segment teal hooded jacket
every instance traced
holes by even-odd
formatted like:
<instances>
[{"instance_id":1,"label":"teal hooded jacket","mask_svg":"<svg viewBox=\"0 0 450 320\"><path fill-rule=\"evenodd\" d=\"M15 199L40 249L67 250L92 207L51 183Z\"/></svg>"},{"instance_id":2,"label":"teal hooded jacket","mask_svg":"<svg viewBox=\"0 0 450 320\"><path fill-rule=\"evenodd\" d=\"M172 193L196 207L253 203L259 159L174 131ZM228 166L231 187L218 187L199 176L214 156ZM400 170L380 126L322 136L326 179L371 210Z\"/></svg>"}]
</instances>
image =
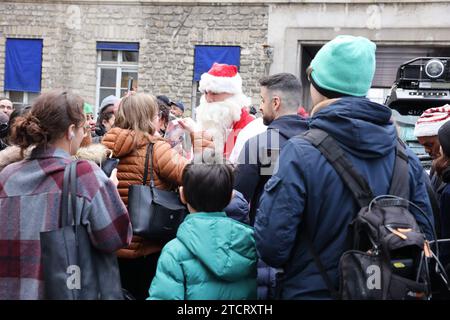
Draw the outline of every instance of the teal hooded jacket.
<instances>
[{"instance_id":1,"label":"teal hooded jacket","mask_svg":"<svg viewBox=\"0 0 450 320\"><path fill-rule=\"evenodd\" d=\"M165 246L158 261L157 271L149 290L149 300L215 300L224 299L229 300L256 299L256 265L257 257L253 232L253 228L229 218L222 211L213 213L199 213L189 214L179 228L176 237Z\"/></svg>"}]
</instances>

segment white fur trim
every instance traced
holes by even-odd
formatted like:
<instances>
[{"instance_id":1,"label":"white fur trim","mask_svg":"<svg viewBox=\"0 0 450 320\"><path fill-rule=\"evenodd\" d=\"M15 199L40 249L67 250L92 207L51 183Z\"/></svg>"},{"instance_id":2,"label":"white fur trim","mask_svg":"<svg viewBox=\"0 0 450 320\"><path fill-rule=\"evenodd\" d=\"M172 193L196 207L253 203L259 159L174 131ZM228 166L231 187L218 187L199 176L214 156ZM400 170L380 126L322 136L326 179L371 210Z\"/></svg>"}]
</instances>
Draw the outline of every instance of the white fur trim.
<instances>
[{"instance_id":1,"label":"white fur trim","mask_svg":"<svg viewBox=\"0 0 450 320\"><path fill-rule=\"evenodd\" d=\"M204 73L201 77L199 85L199 91L203 93L207 91L218 93L228 93L237 94L242 93L242 80L238 72L234 77L218 77L211 75L208 73Z\"/></svg>"}]
</instances>

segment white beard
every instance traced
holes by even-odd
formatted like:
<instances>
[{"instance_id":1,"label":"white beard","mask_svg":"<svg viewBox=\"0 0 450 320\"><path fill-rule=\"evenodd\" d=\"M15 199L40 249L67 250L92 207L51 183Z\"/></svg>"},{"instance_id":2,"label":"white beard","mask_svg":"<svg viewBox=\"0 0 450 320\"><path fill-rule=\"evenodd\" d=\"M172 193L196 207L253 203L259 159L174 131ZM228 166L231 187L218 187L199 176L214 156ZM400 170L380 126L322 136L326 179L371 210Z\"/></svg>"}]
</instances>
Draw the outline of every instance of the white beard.
<instances>
[{"instance_id":1,"label":"white beard","mask_svg":"<svg viewBox=\"0 0 450 320\"><path fill-rule=\"evenodd\" d=\"M251 99L242 94L238 94L230 97L223 101L208 103L204 95L201 96L200 104L196 109L196 120L202 131L205 131L210 134L213 138L215 146L215 157L217 160L219 156L223 156L223 152L226 141L234 123L240 119L243 106L249 106L251 102Z\"/></svg>"}]
</instances>

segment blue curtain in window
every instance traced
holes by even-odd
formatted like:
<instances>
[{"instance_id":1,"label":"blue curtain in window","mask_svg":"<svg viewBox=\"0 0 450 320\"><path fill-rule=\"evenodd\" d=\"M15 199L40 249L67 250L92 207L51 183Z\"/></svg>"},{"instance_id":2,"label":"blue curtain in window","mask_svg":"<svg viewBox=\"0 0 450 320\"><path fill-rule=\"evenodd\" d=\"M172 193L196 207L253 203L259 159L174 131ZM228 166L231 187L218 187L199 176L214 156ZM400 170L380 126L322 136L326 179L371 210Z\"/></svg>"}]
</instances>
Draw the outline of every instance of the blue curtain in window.
<instances>
[{"instance_id":1,"label":"blue curtain in window","mask_svg":"<svg viewBox=\"0 0 450 320\"><path fill-rule=\"evenodd\" d=\"M6 91L22 91L39 93L41 90L41 81L42 53L43 43L42 39L17 39L7 38L6 43L5 74L4 89Z\"/></svg>"},{"instance_id":2,"label":"blue curtain in window","mask_svg":"<svg viewBox=\"0 0 450 320\"><path fill-rule=\"evenodd\" d=\"M132 43L112 42L97 42L97 50L110 50L129 51L133 51L138 52L139 50L139 43Z\"/></svg>"},{"instance_id":3,"label":"blue curtain in window","mask_svg":"<svg viewBox=\"0 0 450 320\"><path fill-rule=\"evenodd\" d=\"M194 55L195 59L194 64L194 81L199 81L202 74L206 72L210 69L214 62L235 65L239 68L240 62L240 46L195 46L195 50Z\"/></svg>"}]
</instances>

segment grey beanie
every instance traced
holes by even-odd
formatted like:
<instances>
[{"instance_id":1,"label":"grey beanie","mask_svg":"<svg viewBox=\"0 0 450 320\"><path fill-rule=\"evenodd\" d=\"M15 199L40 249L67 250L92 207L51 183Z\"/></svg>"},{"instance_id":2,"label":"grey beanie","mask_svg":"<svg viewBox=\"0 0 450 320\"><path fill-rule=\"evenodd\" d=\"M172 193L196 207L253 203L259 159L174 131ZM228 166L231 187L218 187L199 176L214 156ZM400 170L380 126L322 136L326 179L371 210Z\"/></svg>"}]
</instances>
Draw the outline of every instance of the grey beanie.
<instances>
[{"instance_id":1,"label":"grey beanie","mask_svg":"<svg viewBox=\"0 0 450 320\"><path fill-rule=\"evenodd\" d=\"M102 101L100 105L99 112L97 113L101 114L101 113L105 107L107 107L109 105L114 105L117 101L121 100L119 98L113 95L112 95L105 97Z\"/></svg>"}]
</instances>

